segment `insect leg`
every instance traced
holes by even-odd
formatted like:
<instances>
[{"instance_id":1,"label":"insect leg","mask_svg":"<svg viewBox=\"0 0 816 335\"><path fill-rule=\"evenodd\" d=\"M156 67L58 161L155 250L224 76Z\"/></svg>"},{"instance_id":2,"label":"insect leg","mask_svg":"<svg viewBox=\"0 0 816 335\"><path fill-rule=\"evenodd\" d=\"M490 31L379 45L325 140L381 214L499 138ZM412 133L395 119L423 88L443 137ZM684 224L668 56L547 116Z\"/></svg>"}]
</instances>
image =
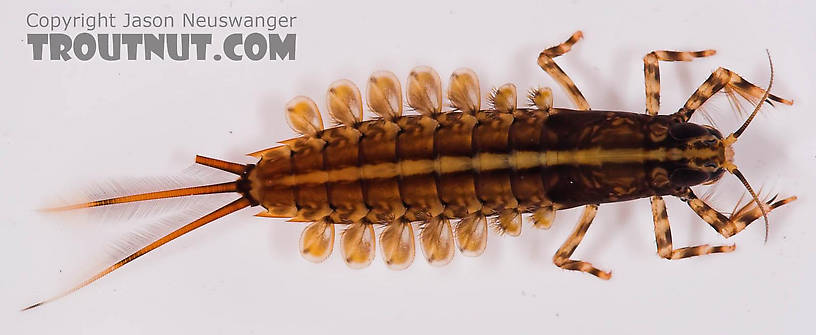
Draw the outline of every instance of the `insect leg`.
<instances>
[{"instance_id":1,"label":"insect leg","mask_svg":"<svg viewBox=\"0 0 816 335\"><path fill-rule=\"evenodd\" d=\"M760 100L764 94L764 90L752 84L730 70L720 67L712 73L709 77L692 95L681 109L673 115L678 118L683 122L687 122L698 108L712 96L719 91L727 87L748 100ZM787 100L774 95L770 94L768 99L789 105L793 105L793 101Z\"/></svg>"},{"instance_id":2,"label":"insect leg","mask_svg":"<svg viewBox=\"0 0 816 335\"><path fill-rule=\"evenodd\" d=\"M590 110L590 106L585 98L575 84L563 70L557 65L553 59L570 51L572 46L583 37L582 31L576 31L568 40L556 46L548 48L541 52L538 58L538 65L552 77L557 82L564 88L579 110ZM592 217L588 219L591 222L598 205L586 205L584 215L592 211ZM582 236L577 239L576 247Z\"/></svg>"},{"instance_id":3,"label":"insect leg","mask_svg":"<svg viewBox=\"0 0 816 335\"><path fill-rule=\"evenodd\" d=\"M715 54L716 50L706 50L691 52L668 51L661 50L649 52L643 59L644 63L645 86L646 94L646 104L647 114L653 116L658 115L660 100L660 78L658 61L690 61L696 58L707 57Z\"/></svg>"},{"instance_id":4,"label":"insect leg","mask_svg":"<svg viewBox=\"0 0 816 335\"><path fill-rule=\"evenodd\" d=\"M651 202L652 212L654 220L656 244L657 244L657 251L660 256L667 259L679 259L707 254L731 252L735 249L735 245L725 246L718 246L702 245L673 249L671 232L669 222L667 215L665 203L661 196L651 196Z\"/></svg>"},{"instance_id":5,"label":"insect leg","mask_svg":"<svg viewBox=\"0 0 816 335\"><path fill-rule=\"evenodd\" d=\"M572 46L583 36L581 31L577 31L565 42L553 47L546 49L539 54L538 61L538 65L566 90L579 110L589 110L590 106L575 84L558 65L554 62L553 58L562 55L570 50Z\"/></svg>"},{"instance_id":6,"label":"insect leg","mask_svg":"<svg viewBox=\"0 0 816 335\"><path fill-rule=\"evenodd\" d=\"M712 208L690 191L682 198L684 199L695 213L708 223L719 233L726 238L737 234L762 215L760 208L756 206L756 202L750 202L732 214L728 217ZM794 196L790 197L776 201L776 196L763 203L768 214L774 209L798 199Z\"/></svg>"},{"instance_id":7,"label":"insect leg","mask_svg":"<svg viewBox=\"0 0 816 335\"><path fill-rule=\"evenodd\" d=\"M575 229L570 236L559 249L553 257L553 263L561 268L569 270L575 270L591 274L601 279L607 280L611 278L611 273L600 270L596 268L587 262L569 259L583 238L592 222L598 209L598 205L587 205Z\"/></svg>"}]
</instances>

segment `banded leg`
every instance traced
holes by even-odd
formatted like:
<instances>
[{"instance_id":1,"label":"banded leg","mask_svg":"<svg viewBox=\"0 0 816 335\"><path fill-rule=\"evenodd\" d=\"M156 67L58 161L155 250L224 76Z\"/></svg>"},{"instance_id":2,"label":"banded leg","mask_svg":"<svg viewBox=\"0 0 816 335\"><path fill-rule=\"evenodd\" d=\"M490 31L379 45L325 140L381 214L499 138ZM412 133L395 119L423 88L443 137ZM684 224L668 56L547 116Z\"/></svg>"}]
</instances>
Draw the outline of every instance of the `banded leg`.
<instances>
[{"instance_id":1,"label":"banded leg","mask_svg":"<svg viewBox=\"0 0 816 335\"><path fill-rule=\"evenodd\" d=\"M592 222L598 209L598 205L587 205L575 229L570 236L559 249L553 257L553 264L567 270L575 270L591 274L601 279L607 280L611 278L611 272L607 272L597 269L590 263L582 261L569 259L583 238Z\"/></svg>"},{"instance_id":2,"label":"banded leg","mask_svg":"<svg viewBox=\"0 0 816 335\"><path fill-rule=\"evenodd\" d=\"M656 242L657 246L657 251L660 256L667 259L678 259L715 253L721 253L730 252L735 249L735 245L721 246L700 245L696 246L673 249L671 232L669 222L667 215L665 203L661 196L651 196L651 202L652 212L654 221Z\"/></svg>"},{"instance_id":3,"label":"banded leg","mask_svg":"<svg viewBox=\"0 0 816 335\"><path fill-rule=\"evenodd\" d=\"M681 109L673 115L683 122L687 122L695 111L714 94L723 89L730 90L740 95L750 101L762 99L765 91L747 81L735 73L725 68L718 68L709 77L692 95ZM784 99L770 93L767 99L789 105L793 105L793 101Z\"/></svg>"},{"instance_id":4,"label":"banded leg","mask_svg":"<svg viewBox=\"0 0 816 335\"><path fill-rule=\"evenodd\" d=\"M762 217L762 213L759 207L752 201L734 212L729 218L712 208L690 191L683 198L694 212L713 227L716 231L726 238L733 236L741 231L758 218ZM798 199L795 195L790 197L776 201L776 196L763 203L768 214L774 209Z\"/></svg>"},{"instance_id":5,"label":"banded leg","mask_svg":"<svg viewBox=\"0 0 816 335\"><path fill-rule=\"evenodd\" d=\"M541 52L538 58L538 65L545 71L559 84L565 89L579 110L589 110L590 106L575 84L558 65L554 62L553 58L564 54L569 51L574 44L583 37L582 32L578 30L566 41L556 46L547 49Z\"/></svg>"},{"instance_id":6,"label":"banded leg","mask_svg":"<svg viewBox=\"0 0 816 335\"><path fill-rule=\"evenodd\" d=\"M658 61L690 61L696 58L707 57L715 54L716 50L707 50L691 52L669 51L653 51L649 53L643 58L644 64L645 85L646 99L646 106L647 114L653 116L658 115L660 102L660 83L659 66Z\"/></svg>"},{"instance_id":7,"label":"banded leg","mask_svg":"<svg viewBox=\"0 0 816 335\"><path fill-rule=\"evenodd\" d=\"M579 110L590 110L590 106L585 98L575 84L561 68L557 65L553 59L568 52L575 43L583 37L582 31L576 31L571 37L564 42L556 46L548 48L541 52L538 58L538 65L554 79L568 94ZM594 212L597 211L598 204L585 206L584 215L592 210L592 216L589 220L590 224L594 216ZM582 236L578 238L575 248L580 241ZM565 257L568 258L572 251ZM558 265L563 268L564 266ZM590 208L594 206L594 209Z\"/></svg>"}]
</instances>

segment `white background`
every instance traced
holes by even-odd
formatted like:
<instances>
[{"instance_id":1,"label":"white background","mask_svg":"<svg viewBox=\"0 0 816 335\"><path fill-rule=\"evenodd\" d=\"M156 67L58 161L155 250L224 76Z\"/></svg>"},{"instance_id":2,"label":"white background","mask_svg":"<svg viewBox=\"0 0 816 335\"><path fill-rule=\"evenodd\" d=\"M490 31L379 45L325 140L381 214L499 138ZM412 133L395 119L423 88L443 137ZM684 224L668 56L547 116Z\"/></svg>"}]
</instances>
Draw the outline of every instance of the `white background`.
<instances>
[{"instance_id":1,"label":"white background","mask_svg":"<svg viewBox=\"0 0 816 335\"><path fill-rule=\"evenodd\" d=\"M805 333L811 329L816 228L813 221L814 171L814 54L816 43L812 5L805 2L769 1L592 2L586 1L473 2L409 1L386 5L376 1L311 2L175 1L131 4L104 1L72 5L17 1L4 3L0 20L0 159L0 328L2 333L335 333L593 333ZM515 82L521 90L537 85L554 86L556 107L572 107L567 97L535 64L539 50L561 42L580 28L586 37L557 61L574 80L594 108L644 112L642 58L648 51L717 49L718 55L688 63L661 63L663 114L675 111L716 66L725 66L763 87L770 77L764 49L770 49L776 68L774 92L797 101L793 107L766 108L736 145L736 162L755 187L801 198L772 214L769 241L764 245L762 221L726 242L676 198L667 200L676 245L737 243L736 252L671 262L657 257L648 200L601 206L596 221L574 256L614 272L610 282L555 268L550 257L574 227L579 211L561 211L551 231L537 231L527 224L520 238L491 236L484 256L473 259L457 255L446 268L431 268L420 256L410 269L393 273L378 258L367 270L348 270L337 253L321 266L308 263L297 254L301 225L253 217L257 209L245 209L180 238L70 296L26 313L18 309L54 294L98 270L111 242L160 217L111 221L99 215L43 215L35 209L101 181L135 177L178 175L197 153L239 162L253 161L242 155L294 136L285 124L282 107L292 96L307 95L322 103L325 89L334 79L348 78L361 85L374 70L389 69L403 79L414 65L433 65L444 79L455 68L467 66L479 73L484 92L505 82ZM88 61L33 61L24 35L41 30L26 28L24 16L33 11L52 16L104 12L176 15L190 11L211 15L297 15L296 28L276 31L298 33L297 61ZM726 135L740 125L723 95L718 95L708 110ZM734 178L726 176L712 202L728 211L742 192ZM232 198L202 201L203 210L212 210ZM202 29L214 33L216 46L230 30ZM183 29L151 29L138 32L165 33ZM225 181L232 177L216 173L209 181Z\"/></svg>"}]
</instances>

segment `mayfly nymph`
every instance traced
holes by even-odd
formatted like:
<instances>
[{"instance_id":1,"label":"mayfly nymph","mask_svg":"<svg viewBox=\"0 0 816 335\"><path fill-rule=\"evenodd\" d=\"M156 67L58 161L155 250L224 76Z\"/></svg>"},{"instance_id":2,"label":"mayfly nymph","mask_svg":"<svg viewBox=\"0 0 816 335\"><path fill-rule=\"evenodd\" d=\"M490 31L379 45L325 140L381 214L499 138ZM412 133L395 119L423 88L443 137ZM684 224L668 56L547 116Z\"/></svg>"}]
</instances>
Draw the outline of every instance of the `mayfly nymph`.
<instances>
[{"instance_id":1,"label":"mayfly nymph","mask_svg":"<svg viewBox=\"0 0 816 335\"><path fill-rule=\"evenodd\" d=\"M285 107L290 126L301 135L278 146L249 154L259 161L246 165L197 156L195 162L239 175L237 181L133 195L50 209L67 210L173 197L232 192L242 197L150 243L64 293L25 308L30 309L74 292L162 245L212 221L246 207L262 206L259 216L308 223L300 238L300 253L313 263L327 259L334 248L336 227L341 224L340 251L349 267L360 268L371 264L379 244L384 262L392 269L405 269L415 258L415 229L419 229L419 244L425 259L433 265L447 265L458 249L465 257L483 254L490 224L501 234L519 236L522 228L522 215L530 214L535 228L550 228L557 210L585 206L583 213L573 232L555 254L552 261L561 268L585 272L605 280L612 275L586 262L570 258L591 225L600 204L650 197L658 255L671 259L734 251L734 245L673 248L663 195L678 197L725 238L731 237L762 216L767 224L767 213L797 198L761 200L734 163L732 147L767 99L789 105L793 102L769 93L774 76L764 91L725 67L715 70L676 113L659 116L659 61L686 61L715 54L714 49L693 52L653 51L644 56L646 113L591 110L587 100L553 59L569 51L582 36L579 30L565 42L540 52L537 64L566 90L577 109L556 108L549 88L535 88L528 93L529 107L518 107L516 86L507 83L493 90L487 108L482 108L479 81L473 70L459 69L451 75L446 94L452 110L444 110L442 82L435 70L421 65L410 72L404 90L393 72L375 72L366 83L365 105L378 117L364 121L364 101L358 87L347 79L334 82L327 91L325 105L336 127L325 128L316 102L306 97L295 97ZM757 103L754 110L740 128L726 137L714 127L688 122L694 112L715 93L722 91ZM716 182L727 172L739 178L753 200L728 216L714 210L689 187ZM416 114L403 114L403 98ZM378 239L373 227L383 226Z\"/></svg>"}]
</instances>

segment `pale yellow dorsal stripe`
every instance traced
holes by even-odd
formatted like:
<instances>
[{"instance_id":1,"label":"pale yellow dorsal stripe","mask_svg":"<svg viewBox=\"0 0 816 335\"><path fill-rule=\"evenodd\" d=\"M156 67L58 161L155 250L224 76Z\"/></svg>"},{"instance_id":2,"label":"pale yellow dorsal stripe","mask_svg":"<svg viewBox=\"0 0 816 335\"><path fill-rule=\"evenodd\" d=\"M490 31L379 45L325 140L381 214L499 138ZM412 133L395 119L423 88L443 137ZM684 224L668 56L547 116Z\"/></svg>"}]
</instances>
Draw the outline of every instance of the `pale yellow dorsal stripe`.
<instances>
[{"instance_id":1,"label":"pale yellow dorsal stripe","mask_svg":"<svg viewBox=\"0 0 816 335\"><path fill-rule=\"evenodd\" d=\"M440 175L467 171L480 172L510 169L519 170L545 166L568 165L589 165L598 166L611 163L634 163L646 161L659 161L708 156L714 154L711 150L696 149L686 150L661 148L652 150L636 149L610 149L592 148L590 149L539 152L535 151L514 151L510 153L478 153L474 157L462 156L442 156L436 159L404 160L397 163L390 162L365 165L361 167L346 167L325 171L314 171L297 174L274 181L267 181L272 185L291 186L305 184L317 184L329 182L349 182L361 179L370 179L402 177L435 173Z\"/></svg>"}]
</instances>

